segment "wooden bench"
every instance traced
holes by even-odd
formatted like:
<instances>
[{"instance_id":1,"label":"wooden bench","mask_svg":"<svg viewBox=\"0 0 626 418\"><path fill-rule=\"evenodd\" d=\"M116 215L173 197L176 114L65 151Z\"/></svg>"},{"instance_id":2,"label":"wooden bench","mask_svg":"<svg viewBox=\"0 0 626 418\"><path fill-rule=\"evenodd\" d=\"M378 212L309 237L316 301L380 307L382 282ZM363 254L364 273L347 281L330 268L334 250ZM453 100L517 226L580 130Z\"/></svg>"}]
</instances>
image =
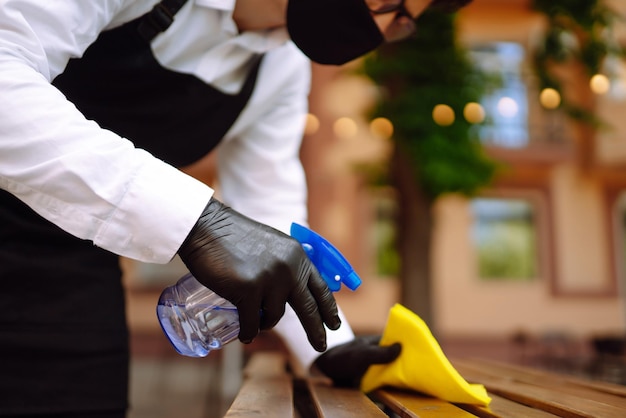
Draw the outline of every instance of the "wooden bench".
<instances>
[{"instance_id":1,"label":"wooden bench","mask_svg":"<svg viewBox=\"0 0 626 418\"><path fill-rule=\"evenodd\" d=\"M225 417L312 418L374 417L427 418L515 417L526 418L570 417L599 418L626 418L626 387L613 384L596 382L487 360L452 360L455 367L468 382L484 384L492 398L491 404L487 407L451 403L409 391L404 391L387 388L377 390L367 396L356 389L334 388L326 378L306 377L300 372L291 368L284 354L277 352L259 352L252 355L244 370L244 383Z\"/></svg>"}]
</instances>

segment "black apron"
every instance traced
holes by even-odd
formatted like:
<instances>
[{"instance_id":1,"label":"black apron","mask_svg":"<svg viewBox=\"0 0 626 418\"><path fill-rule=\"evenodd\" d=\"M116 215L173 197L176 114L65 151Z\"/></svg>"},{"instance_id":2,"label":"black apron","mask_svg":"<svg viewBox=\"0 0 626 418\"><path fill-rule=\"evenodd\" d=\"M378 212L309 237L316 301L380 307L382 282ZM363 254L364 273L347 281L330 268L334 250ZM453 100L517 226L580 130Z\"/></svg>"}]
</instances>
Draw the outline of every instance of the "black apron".
<instances>
[{"instance_id":1,"label":"black apron","mask_svg":"<svg viewBox=\"0 0 626 418\"><path fill-rule=\"evenodd\" d=\"M118 257L93 245L91 241L77 239L42 218L11 194L0 191L0 318L0 414L78 411L126 410L127 404L129 355L124 296ZM88 118L134 142L137 147L145 149L174 166L182 166L198 160L216 146L241 112L253 91L260 61L258 56L240 92L233 95L224 94L193 76L174 72L160 66L151 53L149 41L171 23L169 19L187 0L165 0L151 12L118 28L102 33L81 59L70 61L64 73L53 82Z\"/></svg>"}]
</instances>

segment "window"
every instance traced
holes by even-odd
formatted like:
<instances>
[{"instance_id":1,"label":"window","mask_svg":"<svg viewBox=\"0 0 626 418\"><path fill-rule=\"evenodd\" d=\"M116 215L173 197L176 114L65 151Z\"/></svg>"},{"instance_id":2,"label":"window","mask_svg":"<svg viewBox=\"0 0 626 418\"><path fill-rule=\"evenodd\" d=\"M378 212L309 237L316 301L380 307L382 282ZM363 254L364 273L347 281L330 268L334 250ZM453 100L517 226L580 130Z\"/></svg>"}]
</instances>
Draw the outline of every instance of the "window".
<instances>
[{"instance_id":1,"label":"window","mask_svg":"<svg viewBox=\"0 0 626 418\"><path fill-rule=\"evenodd\" d=\"M478 272L480 278L486 280L513 280L520 281L531 280L539 276L537 220L534 207L531 201L521 198L476 198L470 203L473 216L472 239L477 256Z\"/></svg>"},{"instance_id":2,"label":"window","mask_svg":"<svg viewBox=\"0 0 626 418\"><path fill-rule=\"evenodd\" d=\"M528 115L527 88L522 76L522 64L525 58L525 51L521 44L509 42L495 42L483 45L477 46L470 49L470 57L476 66L492 81L481 103L486 112L486 119L484 123L476 126L479 137L483 143L505 147L514 148L525 147L529 142L528 123Z\"/></svg>"}]
</instances>

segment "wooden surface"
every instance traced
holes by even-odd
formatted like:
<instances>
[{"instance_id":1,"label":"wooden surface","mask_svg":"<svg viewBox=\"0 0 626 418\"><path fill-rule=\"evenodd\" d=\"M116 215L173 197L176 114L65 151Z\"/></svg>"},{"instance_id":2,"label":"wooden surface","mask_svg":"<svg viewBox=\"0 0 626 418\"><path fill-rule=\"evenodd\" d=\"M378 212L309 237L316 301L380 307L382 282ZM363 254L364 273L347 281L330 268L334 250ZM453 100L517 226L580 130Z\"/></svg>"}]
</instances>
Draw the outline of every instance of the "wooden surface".
<instances>
[{"instance_id":1,"label":"wooden surface","mask_svg":"<svg viewBox=\"0 0 626 418\"><path fill-rule=\"evenodd\" d=\"M317 416L321 418L348 418L352 417L367 418L375 418L386 417L387 415L363 393L357 390L346 388L335 388L326 381L312 379L307 381L307 384Z\"/></svg>"},{"instance_id":2,"label":"wooden surface","mask_svg":"<svg viewBox=\"0 0 626 418\"><path fill-rule=\"evenodd\" d=\"M224 417L229 418L254 417L265 418L294 418L294 410L292 377L286 372L284 356L278 353L262 353L254 356L244 370L244 382L236 398Z\"/></svg>"},{"instance_id":3,"label":"wooden surface","mask_svg":"<svg viewBox=\"0 0 626 418\"><path fill-rule=\"evenodd\" d=\"M461 375L468 381L480 383L485 385L489 393L538 410L549 412L560 417L626 418L626 388L618 385L594 382L567 376L516 366L482 360L463 361L457 360L454 365Z\"/></svg>"},{"instance_id":4,"label":"wooden surface","mask_svg":"<svg viewBox=\"0 0 626 418\"><path fill-rule=\"evenodd\" d=\"M268 352L254 354L244 371L245 382L226 417L266 417L279 418L286 417L309 418L379 418L390 416L405 418L500 418L626 418L626 387L608 383L604 383L486 360L452 360L454 367L470 383L484 384L493 400L488 407L463 404L455 404L423 395L416 392L382 387L367 396L357 389L339 388L333 387L327 379L306 377L290 370L286 357L279 353Z\"/></svg>"},{"instance_id":5,"label":"wooden surface","mask_svg":"<svg viewBox=\"0 0 626 418\"><path fill-rule=\"evenodd\" d=\"M470 418L475 416L450 403L434 398L422 396L413 392L387 389L382 389L376 391L373 395L375 399L387 406L391 410L403 418L417 417L424 418L434 418L438 417L457 418Z\"/></svg>"}]
</instances>

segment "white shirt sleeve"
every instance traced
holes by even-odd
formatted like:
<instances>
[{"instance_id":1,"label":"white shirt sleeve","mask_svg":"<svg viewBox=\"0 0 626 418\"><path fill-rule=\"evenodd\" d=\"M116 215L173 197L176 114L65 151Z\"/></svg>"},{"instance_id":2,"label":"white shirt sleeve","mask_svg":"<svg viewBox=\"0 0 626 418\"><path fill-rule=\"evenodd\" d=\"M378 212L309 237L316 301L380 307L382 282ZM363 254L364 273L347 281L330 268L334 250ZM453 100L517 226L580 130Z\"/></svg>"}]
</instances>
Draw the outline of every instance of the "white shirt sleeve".
<instances>
[{"instance_id":1,"label":"white shirt sleeve","mask_svg":"<svg viewBox=\"0 0 626 418\"><path fill-rule=\"evenodd\" d=\"M136 149L131 142L89 121L49 82L63 70L70 58L80 56L99 34L129 2L120 0L84 1L3 0L0 6L0 151L0 187L15 195L43 217L70 233L117 254L147 262L164 263L171 259L195 222L212 194L211 189L140 149ZM149 9L154 2L143 2L143 7Z\"/></svg>"},{"instance_id":2,"label":"white shirt sleeve","mask_svg":"<svg viewBox=\"0 0 626 418\"><path fill-rule=\"evenodd\" d=\"M217 166L220 189L224 202L253 219L267 224L289 235L290 222L307 223L307 189L305 175L299 156L308 104L307 98L310 85L310 64L292 50L290 43L281 48L267 53L259 70L255 91L239 120L218 148Z\"/></svg>"}]
</instances>

